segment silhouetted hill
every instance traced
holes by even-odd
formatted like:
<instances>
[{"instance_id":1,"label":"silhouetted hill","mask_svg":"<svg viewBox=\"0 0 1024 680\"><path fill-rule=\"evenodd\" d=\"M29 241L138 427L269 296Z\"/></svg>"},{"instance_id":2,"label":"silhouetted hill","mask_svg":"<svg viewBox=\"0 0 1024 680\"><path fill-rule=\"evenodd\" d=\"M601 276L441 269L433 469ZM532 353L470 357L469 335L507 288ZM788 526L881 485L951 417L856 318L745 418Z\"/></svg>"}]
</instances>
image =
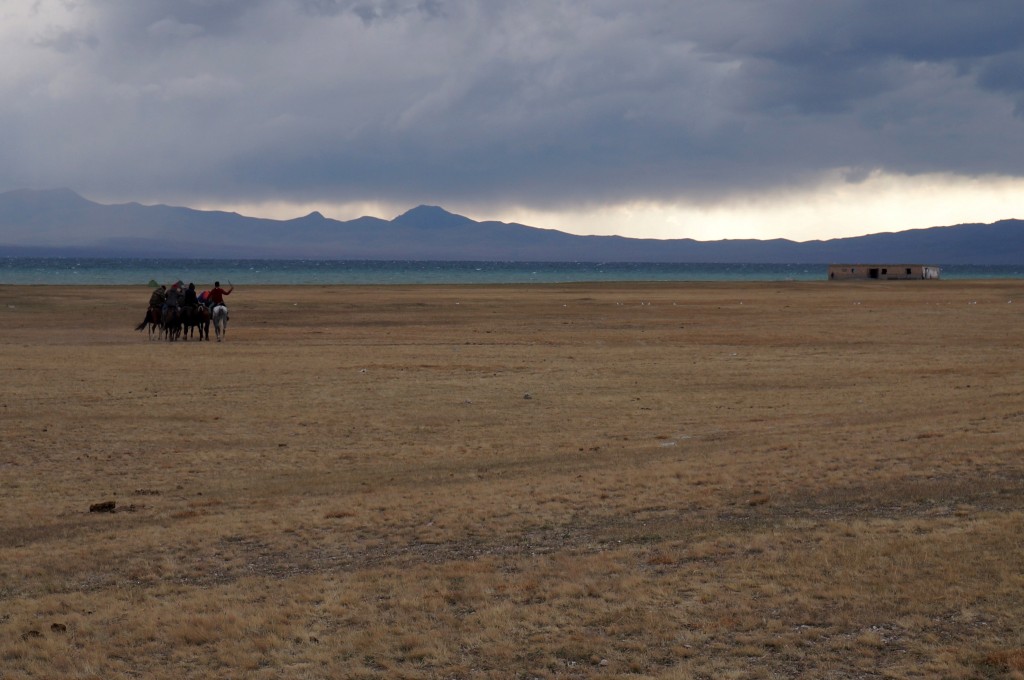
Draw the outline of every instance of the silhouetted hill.
<instances>
[{"instance_id":1,"label":"silhouetted hill","mask_svg":"<svg viewBox=\"0 0 1024 680\"><path fill-rule=\"evenodd\" d=\"M367 259L551 261L722 262L795 263L866 262L949 264L1024 264L1024 221L1006 220L991 224L968 224L820 241L798 242L783 239L714 241L637 239L614 236L577 236L553 230L492 221L478 222L435 206L419 206L389 221L367 216L345 222L326 218L318 212L290 220L251 218L234 213L135 203L102 206L66 189L41 191L19 190L0 194L0 256L46 256Z\"/></svg>"},{"instance_id":2,"label":"silhouetted hill","mask_svg":"<svg viewBox=\"0 0 1024 680\"><path fill-rule=\"evenodd\" d=\"M450 229L458 229L467 227L477 223L470 219L463 216L450 213L438 206L421 205L406 212L392 220L392 224L420 229L428 228L433 230Z\"/></svg>"}]
</instances>

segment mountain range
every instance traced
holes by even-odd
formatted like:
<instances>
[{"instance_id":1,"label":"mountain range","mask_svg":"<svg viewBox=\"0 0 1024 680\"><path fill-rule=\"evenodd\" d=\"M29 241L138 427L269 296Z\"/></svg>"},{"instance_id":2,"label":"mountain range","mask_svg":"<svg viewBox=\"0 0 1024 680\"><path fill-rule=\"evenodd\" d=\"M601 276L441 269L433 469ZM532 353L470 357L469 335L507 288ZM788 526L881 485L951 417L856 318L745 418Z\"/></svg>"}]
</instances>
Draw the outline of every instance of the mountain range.
<instances>
[{"instance_id":1,"label":"mountain range","mask_svg":"<svg viewBox=\"0 0 1024 680\"><path fill-rule=\"evenodd\" d=\"M1009 219L990 224L965 224L827 240L808 241L739 239L710 241L641 239L616 236L582 236L519 224L490 221L478 222L435 206L419 206L389 221L369 216L346 221L326 218L318 212L290 220L270 220L227 212L134 203L107 205L88 200L69 189L19 190L0 193L0 256L260 258L285 259L647 262L728 263L895 263L1005 265L1024 264L1024 220Z\"/></svg>"}]
</instances>

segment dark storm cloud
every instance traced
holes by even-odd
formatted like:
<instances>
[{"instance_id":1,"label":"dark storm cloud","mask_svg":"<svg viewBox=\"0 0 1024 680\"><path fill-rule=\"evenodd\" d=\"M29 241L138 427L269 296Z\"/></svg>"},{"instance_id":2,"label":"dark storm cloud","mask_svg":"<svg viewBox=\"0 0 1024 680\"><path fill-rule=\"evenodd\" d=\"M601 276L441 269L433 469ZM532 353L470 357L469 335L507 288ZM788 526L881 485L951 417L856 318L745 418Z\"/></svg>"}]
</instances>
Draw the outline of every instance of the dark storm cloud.
<instances>
[{"instance_id":1,"label":"dark storm cloud","mask_svg":"<svg viewBox=\"0 0 1024 680\"><path fill-rule=\"evenodd\" d=\"M840 169L852 182L876 169L897 173L1024 174L1024 13L1017 2L946 0L924 2L712 1L513 0L501 3L442 0L124 0L45 5L6 51L24 65L4 71L0 120L15 140L0 152L0 186L70 186L99 195L164 197L168 200L289 200L490 201L539 206L574 203L715 198L733 193L791 187Z\"/></svg>"}]
</instances>

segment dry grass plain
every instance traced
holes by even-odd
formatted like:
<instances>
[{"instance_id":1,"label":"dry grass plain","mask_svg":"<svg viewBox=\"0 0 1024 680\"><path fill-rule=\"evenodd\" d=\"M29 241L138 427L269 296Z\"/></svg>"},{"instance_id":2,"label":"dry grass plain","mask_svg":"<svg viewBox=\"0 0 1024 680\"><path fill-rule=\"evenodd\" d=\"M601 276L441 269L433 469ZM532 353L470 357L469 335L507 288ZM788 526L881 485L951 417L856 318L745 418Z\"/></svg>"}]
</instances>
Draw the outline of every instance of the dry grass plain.
<instances>
[{"instance_id":1,"label":"dry grass plain","mask_svg":"<svg viewBox=\"0 0 1024 680\"><path fill-rule=\"evenodd\" d=\"M226 342L151 342L133 330L150 292L146 287L73 288L0 286L0 676L7 678L1024 678L1024 282L932 282L237 288ZM116 513L89 512L101 501L116 501Z\"/></svg>"}]
</instances>

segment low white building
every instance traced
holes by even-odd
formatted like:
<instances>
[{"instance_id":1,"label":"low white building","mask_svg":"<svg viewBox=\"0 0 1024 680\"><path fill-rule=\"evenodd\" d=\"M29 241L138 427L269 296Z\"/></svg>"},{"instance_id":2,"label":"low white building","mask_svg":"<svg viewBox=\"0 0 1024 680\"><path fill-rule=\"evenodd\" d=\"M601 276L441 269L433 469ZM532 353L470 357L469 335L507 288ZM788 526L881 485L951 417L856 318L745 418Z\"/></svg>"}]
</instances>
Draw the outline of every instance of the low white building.
<instances>
[{"instance_id":1,"label":"low white building","mask_svg":"<svg viewBox=\"0 0 1024 680\"><path fill-rule=\"evenodd\" d=\"M887 280L907 280L940 279L940 268L932 265L910 264L831 264L828 269L828 280L866 280L870 279Z\"/></svg>"}]
</instances>

